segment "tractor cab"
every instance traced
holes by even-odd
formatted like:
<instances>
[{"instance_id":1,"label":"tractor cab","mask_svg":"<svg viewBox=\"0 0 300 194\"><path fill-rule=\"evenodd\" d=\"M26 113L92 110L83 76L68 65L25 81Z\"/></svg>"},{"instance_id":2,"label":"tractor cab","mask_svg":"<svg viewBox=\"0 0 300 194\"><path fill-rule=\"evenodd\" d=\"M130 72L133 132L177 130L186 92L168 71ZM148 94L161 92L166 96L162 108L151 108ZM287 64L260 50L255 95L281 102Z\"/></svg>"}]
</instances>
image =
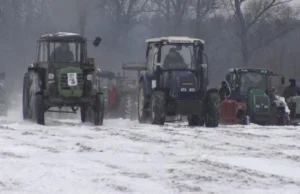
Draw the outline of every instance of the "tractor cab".
<instances>
[{"instance_id":1,"label":"tractor cab","mask_svg":"<svg viewBox=\"0 0 300 194\"><path fill-rule=\"evenodd\" d=\"M203 64L203 57L206 56L203 52L204 46L204 40L186 37L162 37L160 38L154 38L146 40L148 45L146 55L147 59L147 74L153 76L152 87L157 89L168 88L170 91L170 95L176 98L183 98L192 94L187 92L199 92L201 88L205 90L207 86L207 63ZM179 82L176 88L174 83Z\"/></svg>"}]
</instances>

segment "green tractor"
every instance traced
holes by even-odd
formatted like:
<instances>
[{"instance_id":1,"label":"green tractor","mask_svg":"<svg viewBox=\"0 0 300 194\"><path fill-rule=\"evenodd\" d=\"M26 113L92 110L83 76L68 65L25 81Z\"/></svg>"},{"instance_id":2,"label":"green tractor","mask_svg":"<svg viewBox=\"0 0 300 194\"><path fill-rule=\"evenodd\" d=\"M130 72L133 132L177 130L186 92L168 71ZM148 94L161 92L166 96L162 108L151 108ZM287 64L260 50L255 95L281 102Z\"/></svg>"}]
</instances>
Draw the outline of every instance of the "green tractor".
<instances>
[{"instance_id":1,"label":"green tractor","mask_svg":"<svg viewBox=\"0 0 300 194\"><path fill-rule=\"evenodd\" d=\"M87 40L79 34L60 32L58 33L42 35L38 41L38 49L36 62L30 65L27 71L24 75L23 84L23 120L30 120L42 125L45 125L45 112L76 113L80 107L81 122L91 122L95 125L103 125L104 108L102 98L102 93L96 78L97 70L95 66L93 58L87 58ZM97 37L92 43L96 48L101 42L101 38ZM70 111L60 111L67 106ZM59 111L50 109L58 107Z\"/></svg>"},{"instance_id":2,"label":"green tractor","mask_svg":"<svg viewBox=\"0 0 300 194\"><path fill-rule=\"evenodd\" d=\"M289 124L289 115L290 111L283 97L276 94L274 89L276 86L276 80L278 80L278 85L284 85L285 81L285 78L278 74L276 74L271 71L265 69L245 68L231 68L226 76L226 80L232 92L222 103L221 110L221 122L228 124L244 124L248 123L247 118L250 118L250 122L264 125L268 124L275 125L285 125Z\"/></svg>"}]
</instances>

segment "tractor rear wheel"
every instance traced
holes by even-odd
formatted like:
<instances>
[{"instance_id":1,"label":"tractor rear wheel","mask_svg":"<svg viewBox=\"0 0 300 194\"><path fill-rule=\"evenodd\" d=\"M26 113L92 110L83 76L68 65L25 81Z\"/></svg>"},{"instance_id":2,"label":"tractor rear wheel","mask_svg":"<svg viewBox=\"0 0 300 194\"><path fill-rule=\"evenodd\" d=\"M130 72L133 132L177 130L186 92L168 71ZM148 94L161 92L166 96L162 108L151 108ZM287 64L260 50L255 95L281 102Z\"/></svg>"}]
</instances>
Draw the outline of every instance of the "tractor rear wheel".
<instances>
[{"instance_id":1,"label":"tractor rear wheel","mask_svg":"<svg viewBox=\"0 0 300 194\"><path fill-rule=\"evenodd\" d=\"M151 97L150 106L150 113L151 123L157 125L164 125L166 117L165 112L165 103L166 105L165 99L165 95L163 92L159 91L155 91L152 95Z\"/></svg>"},{"instance_id":2,"label":"tractor rear wheel","mask_svg":"<svg viewBox=\"0 0 300 194\"><path fill-rule=\"evenodd\" d=\"M95 98L94 108L93 106L92 109L92 114L93 122L95 126L98 126L103 124L104 112L103 107L104 109L103 104L101 100L101 95L97 95Z\"/></svg>"},{"instance_id":3,"label":"tractor rear wheel","mask_svg":"<svg viewBox=\"0 0 300 194\"><path fill-rule=\"evenodd\" d=\"M30 79L29 81L29 75L27 71L24 75L23 82L23 88L22 101L23 117L24 120L30 119L29 108L30 108L29 105L29 87L30 87L29 83Z\"/></svg>"},{"instance_id":4,"label":"tractor rear wheel","mask_svg":"<svg viewBox=\"0 0 300 194\"><path fill-rule=\"evenodd\" d=\"M221 114L221 100L219 94L215 92L210 92L207 97L206 102L207 107L206 108L206 119L205 126L211 128L218 127L218 126L220 122Z\"/></svg>"},{"instance_id":5,"label":"tractor rear wheel","mask_svg":"<svg viewBox=\"0 0 300 194\"><path fill-rule=\"evenodd\" d=\"M88 120L86 120L87 118L86 119L87 116L87 105L82 105L81 104L80 109L81 122L84 123Z\"/></svg>"},{"instance_id":6,"label":"tractor rear wheel","mask_svg":"<svg viewBox=\"0 0 300 194\"><path fill-rule=\"evenodd\" d=\"M36 94L35 96L34 103L35 101L34 105L35 104L34 116L36 123L40 125L44 125L45 123L45 115L44 102L44 98L42 94Z\"/></svg>"}]
</instances>

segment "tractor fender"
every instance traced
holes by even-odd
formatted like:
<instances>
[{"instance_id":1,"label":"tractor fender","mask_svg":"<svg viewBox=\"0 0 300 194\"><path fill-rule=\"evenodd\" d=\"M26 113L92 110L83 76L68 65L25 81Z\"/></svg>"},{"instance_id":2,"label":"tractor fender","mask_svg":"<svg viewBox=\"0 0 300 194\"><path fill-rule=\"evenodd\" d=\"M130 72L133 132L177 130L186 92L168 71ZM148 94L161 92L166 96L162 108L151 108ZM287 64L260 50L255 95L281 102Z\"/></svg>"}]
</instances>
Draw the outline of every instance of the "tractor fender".
<instances>
[{"instance_id":1,"label":"tractor fender","mask_svg":"<svg viewBox=\"0 0 300 194\"><path fill-rule=\"evenodd\" d=\"M140 76L139 82L141 83L143 80L144 84L144 88L146 95L146 96L150 96L152 92L151 84L151 80L147 75L143 74Z\"/></svg>"}]
</instances>

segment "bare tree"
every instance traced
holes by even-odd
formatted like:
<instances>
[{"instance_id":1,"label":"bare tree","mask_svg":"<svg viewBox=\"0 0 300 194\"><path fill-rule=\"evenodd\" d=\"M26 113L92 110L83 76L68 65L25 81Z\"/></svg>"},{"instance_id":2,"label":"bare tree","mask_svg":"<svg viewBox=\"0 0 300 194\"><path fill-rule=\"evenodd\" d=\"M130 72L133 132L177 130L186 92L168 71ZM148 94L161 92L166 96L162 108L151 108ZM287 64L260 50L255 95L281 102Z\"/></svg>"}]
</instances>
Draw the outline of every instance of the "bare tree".
<instances>
[{"instance_id":1,"label":"bare tree","mask_svg":"<svg viewBox=\"0 0 300 194\"><path fill-rule=\"evenodd\" d=\"M256 36L257 30L256 26L263 21L272 20L271 16L274 11L278 7L283 5L293 0L234 0L231 5L234 11L234 15L238 23L237 35L240 41L240 46L242 54L243 62L244 65L247 66L254 51L266 45L274 40L279 37L283 36L289 31L290 27L285 27L279 33L271 34L266 35L269 36L268 41L263 41L254 47L256 48L250 48L250 44L252 36ZM278 22L281 19L276 18ZM260 39L266 39L261 37Z\"/></svg>"},{"instance_id":2,"label":"bare tree","mask_svg":"<svg viewBox=\"0 0 300 194\"><path fill-rule=\"evenodd\" d=\"M113 41L114 39L116 44L117 43L128 36L128 33L141 21L148 9L149 4L149 0L98 0L99 2L100 11L102 11L102 13L108 20L112 27L111 31L113 35Z\"/></svg>"},{"instance_id":3,"label":"bare tree","mask_svg":"<svg viewBox=\"0 0 300 194\"><path fill-rule=\"evenodd\" d=\"M153 11L160 13L165 19L166 27L166 31L167 33L171 33L174 35L179 35L182 33L182 29L184 20L187 15L189 7L193 1L189 0L152 0L153 6L154 4Z\"/></svg>"},{"instance_id":4,"label":"bare tree","mask_svg":"<svg viewBox=\"0 0 300 194\"><path fill-rule=\"evenodd\" d=\"M194 22L195 28L195 36L199 36L201 32L201 27L200 27L204 20L206 20L211 14L215 13L216 10L220 8L219 1L217 0L194 0L192 3L194 8L195 16L195 24Z\"/></svg>"}]
</instances>

